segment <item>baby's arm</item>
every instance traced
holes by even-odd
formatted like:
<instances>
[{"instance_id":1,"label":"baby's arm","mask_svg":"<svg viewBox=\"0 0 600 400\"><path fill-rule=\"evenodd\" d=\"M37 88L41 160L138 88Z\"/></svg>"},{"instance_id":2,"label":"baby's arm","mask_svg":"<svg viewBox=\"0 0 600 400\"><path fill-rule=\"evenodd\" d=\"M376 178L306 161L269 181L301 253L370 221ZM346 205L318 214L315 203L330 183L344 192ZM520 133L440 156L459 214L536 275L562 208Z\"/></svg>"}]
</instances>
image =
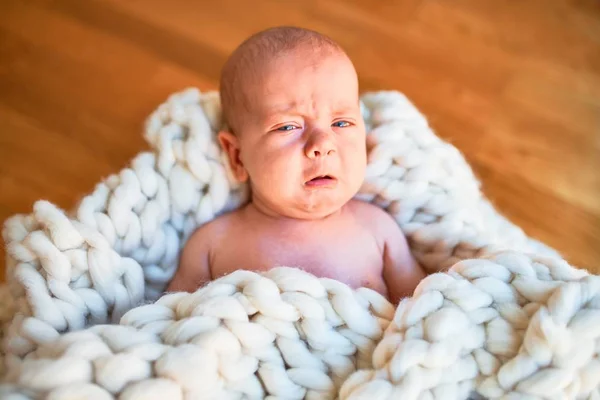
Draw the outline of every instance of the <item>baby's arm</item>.
<instances>
[{"instance_id":1,"label":"baby's arm","mask_svg":"<svg viewBox=\"0 0 600 400\"><path fill-rule=\"evenodd\" d=\"M203 226L193 233L184 246L180 260L179 265L174 277L165 291L170 292L180 291L193 292L211 279L209 260L209 251L210 249L206 226Z\"/></svg>"},{"instance_id":2,"label":"baby's arm","mask_svg":"<svg viewBox=\"0 0 600 400\"><path fill-rule=\"evenodd\" d=\"M379 223L380 234L383 235L384 243L384 258L383 277L387 287L390 299L393 304L397 304L403 297L410 296L420 281L426 277L426 274L413 257L411 253L405 236L397 224L390 215L386 213L382 213Z\"/></svg>"}]
</instances>

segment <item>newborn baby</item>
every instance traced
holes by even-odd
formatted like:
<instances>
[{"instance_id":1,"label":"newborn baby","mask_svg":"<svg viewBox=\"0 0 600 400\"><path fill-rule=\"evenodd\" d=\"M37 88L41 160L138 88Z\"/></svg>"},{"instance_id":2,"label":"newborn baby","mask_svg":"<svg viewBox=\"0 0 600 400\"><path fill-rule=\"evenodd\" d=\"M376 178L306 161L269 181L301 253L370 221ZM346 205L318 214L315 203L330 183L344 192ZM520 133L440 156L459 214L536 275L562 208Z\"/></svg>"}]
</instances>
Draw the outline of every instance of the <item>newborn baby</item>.
<instances>
[{"instance_id":1,"label":"newborn baby","mask_svg":"<svg viewBox=\"0 0 600 400\"><path fill-rule=\"evenodd\" d=\"M298 28L281 27L267 30L250 37L233 53L223 69L220 88L222 108L227 130L219 133L218 139L227 156L235 178L250 185L251 201L244 207L214 219L194 232L182 252L179 269L166 291L193 291L208 281L238 269L267 270L276 266L298 267L317 276L336 279L353 287L369 287L379 292L395 303L411 293L425 274L412 257L403 234L391 216L376 206L353 199L363 182L366 166L366 132L361 114L357 74L350 59L336 43L319 33Z\"/></svg>"}]
</instances>

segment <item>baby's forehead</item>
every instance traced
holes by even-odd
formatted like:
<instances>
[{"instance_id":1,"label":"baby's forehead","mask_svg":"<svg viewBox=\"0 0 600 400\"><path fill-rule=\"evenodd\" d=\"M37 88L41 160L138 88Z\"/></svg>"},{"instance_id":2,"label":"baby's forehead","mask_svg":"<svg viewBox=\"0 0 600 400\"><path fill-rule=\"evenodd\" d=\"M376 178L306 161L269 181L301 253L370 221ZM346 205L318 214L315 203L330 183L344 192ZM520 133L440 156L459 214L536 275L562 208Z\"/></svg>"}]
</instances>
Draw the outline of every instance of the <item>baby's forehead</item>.
<instances>
[{"instance_id":1,"label":"baby's forehead","mask_svg":"<svg viewBox=\"0 0 600 400\"><path fill-rule=\"evenodd\" d=\"M342 49L333 42L311 34L307 37L294 38L294 31L290 37L279 37L275 41L270 33L259 35L238 47L227 61L222 71L220 87L224 118L231 126L238 125L238 118L243 117L256 112L256 105L258 107L257 92L260 92L261 104L263 99L269 100L269 96L275 96L263 90L268 78L273 77L277 78L284 74L280 65L291 60L302 60L301 64L312 64L313 69L326 59L336 54L345 54ZM302 75L302 70L295 69L296 76Z\"/></svg>"},{"instance_id":2,"label":"baby's forehead","mask_svg":"<svg viewBox=\"0 0 600 400\"><path fill-rule=\"evenodd\" d=\"M358 100L358 84L356 76L352 74L350 66L342 67L337 64L324 68L316 68L310 63L305 67L296 65L292 60L295 67L290 69L284 68L271 68L262 66L263 70L259 73L247 75L244 80L240 81L240 91L245 93L240 103L246 106L240 108L243 112L254 115L258 118L267 118L273 115L307 111L314 109L322 111L341 112L354 110L357 106ZM352 90L356 86L356 96ZM316 62L325 64L324 60Z\"/></svg>"},{"instance_id":3,"label":"baby's forehead","mask_svg":"<svg viewBox=\"0 0 600 400\"><path fill-rule=\"evenodd\" d=\"M283 75L287 72L285 67L282 67L283 62L290 61L296 64L305 64L314 68L325 61L331 55L320 54L316 54L314 49L310 49L305 46L301 46L275 54L250 54L242 55L238 61L238 65L235 67L238 84L241 85L245 83L258 83L270 77L277 77ZM310 68L296 70L296 72L301 74L305 72L309 72Z\"/></svg>"}]
</instances>

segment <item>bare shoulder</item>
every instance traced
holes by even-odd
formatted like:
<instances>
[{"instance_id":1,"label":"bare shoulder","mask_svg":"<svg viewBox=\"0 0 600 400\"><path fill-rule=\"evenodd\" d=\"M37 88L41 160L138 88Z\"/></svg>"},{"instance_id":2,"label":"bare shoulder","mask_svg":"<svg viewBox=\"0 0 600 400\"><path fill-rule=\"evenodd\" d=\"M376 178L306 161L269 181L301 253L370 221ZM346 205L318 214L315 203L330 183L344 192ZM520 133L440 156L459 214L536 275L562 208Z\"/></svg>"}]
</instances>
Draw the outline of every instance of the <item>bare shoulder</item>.
<instances>
[{"instance_id":1,"label":"bare shoulder","mask_svg":"<svg viewBox=\"0 0 600 400\"><path fill-rule=\"evenodd\" d=\"M197 259L201 256L206 257L208 262L212 258L212 254L223 241L223 237L231 237L236 226L239 226L239 211L237 210L219 216L212 220L200 226L192 233L184 246L182 257Z\"/></svg>"},{"instance_id":2,"label":"bare shoulder","mask_svg":"<svg viewBox=\"0 0 600 400\"><path fill-rule=\"evenodd\" d=\"M356 201L351 206L355 211L357 218L359 218L373 230L375 236L383 249L383 276L387 286L390 298L394 304L398 304L399 300L403 297L411 294L420 281L425 277L425 273L412 256L407 239L397 223L389 213L375 205L364 202Z\"/></svg>"},{"instance_id":3,"label":"bare shoulder","mask_svg":"<svg viewBox=\"0 0 600 400\"><path fill-rule=\"evenodd\" d=\"M375 231L378 235L387 236L393 233L401 233L400 227L391 215L381 208L371 203L353 199L348 204L349 209L353 212L356 218L358 219L364 224Z\"/></svg>"},{"instance_id":4,"label":"bare shoulder","mask_svg":"<svg viewBox=\"0 0 600 400\"><path fill-rule=\"evenodd\" d=\"M184 245L179 262L178 268L174 277L167 287L167 291L185 291L192 292L211 279L212 275L211 270L211 260L215 250L215 246L219 243L221 238L227 234L234 221L236 216L231 213L216 218L202 225L193 232Z\"/></svg>"},{"instance_id":5,"label":"bare shoulder","mask_svg":"<svg viewBox=\"0 0 600 400\"><path fill-rule=\"evenodd\" d=\"M189 238L186 246L195 245L202 243L204 248L209 247L220 241L218 240L227 235L232 226L235 226L235 221L239 219L239 211L234 211L229 213L219 216L210 221L207 222L196 229Z\"/></svg>"}]
</instances>

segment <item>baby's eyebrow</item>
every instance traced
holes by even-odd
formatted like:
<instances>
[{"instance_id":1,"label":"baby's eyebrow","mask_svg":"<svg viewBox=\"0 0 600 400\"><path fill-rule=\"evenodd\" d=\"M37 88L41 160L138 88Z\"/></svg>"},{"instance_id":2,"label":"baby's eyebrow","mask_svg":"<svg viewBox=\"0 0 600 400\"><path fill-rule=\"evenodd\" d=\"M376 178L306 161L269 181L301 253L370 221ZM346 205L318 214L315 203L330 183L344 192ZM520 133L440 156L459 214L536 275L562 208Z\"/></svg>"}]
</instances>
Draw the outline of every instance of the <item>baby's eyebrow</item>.
<instances>
[{"instance_id":1,"label":"baby's eyebrow","mask_svg":"<svg viewBox=\"0 0 600 400\"><path fill-rule=\"evenodd\" d=\"M295 103L290 103L286 104L281 104L270 107L267 108L264 114L269 117L275 115L289 112L295 109L296 109L297 104Z\"/></svg>"},{"instance_id":2,"label":"baby's eyebrow","mask_svg":"<svg viewBox=\"0 0 600 400\"><path fill-rule=\"evenodd\" d=\"M274 118L281 114L286 114L297 110L298 105L295 101L291 103L275 105L271 107L266 107L263 117L267 119ZM353 104L344 103L333 106L331 109L331 115L337 116L353 112L357 110L357 105Z\"/></svg>"},{"instance_id":3,"label":"baby's eyebrow","mask_svg":"<svg viewBox=\"0 0 600 400\"><path fill-rule=\"evenodd\" d=\"M344 105L334 108L334 114L342 114L355 111L357 108L357 106L353 104L344 104Z\"/></svg>"},{"instance_id":4,"label":"baby's eyebrow","mask_svg":"<svg viewBox=\"0 0 600 400\"><path fill-rule=\"evenodd\" d=\"M271 107L265 107L263 111L258 113L257 114L261 121L265 123L269 123L269 124L277 122L277 120L281 115L288 114L292 113L296 108L296 104L292 103L284 104L275 105Z\"/></svg>"}]
</instances>

